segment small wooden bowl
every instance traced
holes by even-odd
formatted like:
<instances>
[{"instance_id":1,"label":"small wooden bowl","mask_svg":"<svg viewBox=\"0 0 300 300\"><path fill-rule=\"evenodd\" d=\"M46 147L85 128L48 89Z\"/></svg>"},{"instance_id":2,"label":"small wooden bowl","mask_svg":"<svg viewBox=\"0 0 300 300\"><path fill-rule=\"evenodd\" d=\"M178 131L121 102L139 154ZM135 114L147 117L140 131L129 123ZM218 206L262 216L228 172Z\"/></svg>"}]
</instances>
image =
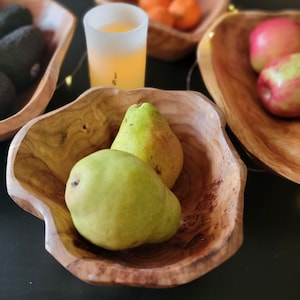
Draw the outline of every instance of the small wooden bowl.
<instances>
[{"instance_id":1,"label":"small wooden bowl","mask_svg":"<svg viewBox=\"0 0 300 300\"><path fill-rule=\"evenodd\" d=\"M9 149L7 167L7 189L10 196L20 207L45 221L45 238L46 249L68 270L83 281L98 285L123 285L153 287L171 287L192 281L216 267L235 253L242 243L243 197L246 178L246 169L229 140L225 132L225 122L223 116L213 103L200 93L180 91L166 91L147 88L126 92L111 88L93 88L84 93L72 103L34 119L25 125L15 136ZM151 102L164 114L172 128L181 141L184 152L184 165L183 170L173 190L181 202L182 208L182 223L178 232L168 241L160 244L146 245L126 251L110 251L94 246L81 237L74 228L64 197L65 185L71 169L79 159L97 150L110 147L126 111L132 103Z\"/></svg>"},{"instance_id":2,"label":"small wooden bowl","mask_svg":"<svg viewBox=\"0 0 300 300\"><path fill-rule=\"evenodd\" d=\"M0 5L0 9L12 3L17 3L29 8L33 16L33 22L42 30L47 42L47 51L43 65L43 71L38 80L23 92L17 95L16 103L12 109L10 117L0 120L0 142L12 137L20 127L21 127L28 121L44 112L56 88L57 80L62 62L72 39L76 24L76 19L74 15L65 8L54 1L48 0L39 1L25 0L1 0Z\"/></svg>"},{"instance_id":3,"label":"small wooden bowl","mask_svg":"<svg viewBox=\"0 0 300 300\"><path fill-rule=\"evenodd\" d=\"M190 54L195 50L200 39L209 26L213 23L216 18L227 10L229 2L229 0L198 0L201 5L203 15L198 26L188 31L180 31L151 20L149 22L147 53L150 56L164 61L171 62L176 61ZM115 0L94 0L96 4L102 4L108 2L124 2L138 5L136 0L121 1Z\"/></svg>"},{"instance_id":4,"label":"small wooden bowl","mask_svg":"<svg viewBox=\"0 0 300 300\"><path fill-rule=\"evenodd\" d=\"M300 119L291 120L275 117L268 113L262 106L256 89L257 74L252 70L249 60L249 45L248 41L250 33L255 26L264 20L275 17L283 16L292 18L300 21L300 11L265 12L261 11L242 11L237 13L228 13L215 22L206 33L198 46L197 52L199 67L208 90L217 104L223 112L230 128L250 155L254 159L263 166L296 183L300 183L300 153L298 149L300 130Z\"/></svg>"}]
</instances>

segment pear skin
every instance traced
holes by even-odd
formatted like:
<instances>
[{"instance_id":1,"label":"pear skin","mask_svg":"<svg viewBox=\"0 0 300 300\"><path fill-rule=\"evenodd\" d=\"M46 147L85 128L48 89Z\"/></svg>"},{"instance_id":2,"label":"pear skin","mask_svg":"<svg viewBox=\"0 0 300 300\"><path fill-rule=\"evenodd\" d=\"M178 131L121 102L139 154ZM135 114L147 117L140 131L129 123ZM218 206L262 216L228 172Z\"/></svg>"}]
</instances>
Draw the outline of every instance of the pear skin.
<instances>
[{"instance_id":1,"label":"pear skin","mask_svg":"<svg viewBox=\"0 0 300 300\"><path fill-rule=\"evenodd\" d=\"M153 104L147 102L140 104L132 104L127 110L120 126L120 128L110 148L125 151L135 155L150 165L160 177L167 187L172 188L182 171L184 158L181 144L178 138L172 130L167 120Z\"/></svg>"},{"instance_id":2,"label":"pear skin","mask_svg":"<svg viewBox=\"0 0 300 300\"><path fill-rule=\"evenodd\" d=\"M95 245L111 250L124 250L148 243L157 243L165 241L172 237L179 228L181 217L181 206L177 197L169 190L150 166L139 158L129 153L117 150L104 149L93 153L79 160L72 168L66 185L65 196L66 204L70 212L74 226L81 235Z\"/></svg>"}]
</instances>

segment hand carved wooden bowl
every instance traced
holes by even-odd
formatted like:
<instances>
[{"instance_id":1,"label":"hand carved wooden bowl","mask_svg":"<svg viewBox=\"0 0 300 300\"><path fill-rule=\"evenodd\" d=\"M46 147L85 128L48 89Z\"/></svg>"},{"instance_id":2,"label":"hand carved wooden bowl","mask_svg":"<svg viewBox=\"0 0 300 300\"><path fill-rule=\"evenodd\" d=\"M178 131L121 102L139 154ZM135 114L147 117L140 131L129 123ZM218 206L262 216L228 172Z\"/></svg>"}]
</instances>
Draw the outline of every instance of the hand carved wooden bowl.
<instances>
[{"instance_id":1,"label":"hand carved wooden bowl","mask_svg":"<svg viewBox=\"0 0 300 300\"><path fill-rule=\"evenodd\" d=\"M17 94L16 104L13 106L9 117L0 121L0 142L12 137L20 127L21 127L28 121L44 112L55 90L60 69L62 63L72 38L75 29L76 19L74 15L63 7L54 1L48 0L39 1L25 0L1 0L0 5L0 9L12 3L18 3L29 8L33 16L33 21L42 31L46 39L47 45L47 50L43 64L43 70L38 80L22 93Z\"/></svg>"},{"instance_id":2,"label":"hand carved wooden bowl","mask_svg":"<svg viewBox=\"0 0 300 300\"><path fill-rule=\"evenodd\" d=\"M278 118L268 113L262 106L258 96L256 87L257 75L251 68L249 60L248 40L251 30L262 21L273 17L284 16L300 20L300 11L265 12L261 11L243 11L236 13L229 13L220 18L206 33L198 46L197 54L199 67L208 90L216 103L224 113L228 125L252 158L261 165L294 182L300 183L300 152L298 148L300 132L300 119L291 120Z\"/></svg>"},{"instance_id":3,"label":"hand carved wooden bowl","mask_svg":"<svg viewBox=\"0 0 300 300\"><path fill-rule=\"evenodd\" d=\"M34 119L26 124L14 137L9 150L7 166L7 189L10 196L20 207L45 221L45 241L46 249L68 270L83 281L98 285L124 285L150 287L170 287L190 282L216 267L234 254L241 245L243 237L243 201L246 176L246 169L225 133L225 122L222 114L214 104L200 93L189 91L166 91L148 88L126 92L111 88L94 88L85 92L72 103ZM179 231L168 241L160 244L146 245L126 251L110 251L94 246L81 237L74 228L64 197L65 185L72 166L81 158L97 150L110 147L126 111L132 103L151 102L161 111L180 140L184 151L184 168L173 190L182 204L182 221Z\"/></svg>"},{"instance_id":4,"label":"hand carved wooden bowl","mask_svg":"<svg viewBox=\"0 0 300 300\"><path fill-rule=\"evenodd\" d=\"M151 20L149 22L147 53L150 56L164 61L171 62L181 59L194 51L197 47L197 45L202 36L207 29L215 20L218 17L228 9L229 0L198 0L201 5L203 16L198 26L188 31L182 31L172 28ZM102 4L106 2L121 2L117 0L94 0L96 4ZM120 1L133 4L137 4L137 0L129 0L127 1Z\"/></svg>"}]
</instances>

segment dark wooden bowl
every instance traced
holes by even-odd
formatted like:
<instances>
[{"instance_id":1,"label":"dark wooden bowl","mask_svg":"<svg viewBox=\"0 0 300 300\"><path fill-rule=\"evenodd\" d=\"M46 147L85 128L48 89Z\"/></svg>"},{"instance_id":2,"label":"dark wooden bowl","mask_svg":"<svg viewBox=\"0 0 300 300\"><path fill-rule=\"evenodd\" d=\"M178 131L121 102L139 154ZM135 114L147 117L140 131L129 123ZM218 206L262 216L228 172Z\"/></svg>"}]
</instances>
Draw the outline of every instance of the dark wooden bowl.
<instances>
[{"instance_id":1,"label":"dark wooden bowl","mask_svg":"<svg viewBox=\"0 0 300 300\"><path fill-rule=\"evenodd\" d=\"M94 88L85 92L73 102L63 107L36 118L25 125L15 136L9 149L7 167L7 189L10 196L20 207L45 221L45 245L47 250L68 270L83 281L98 285L111 285L118 284L149 287L171 287L192 281L216 267L235 253L241 245L243 237L243 200L246 177L246 169L225 133L225 121L222 114L214 104L199 92L168 91L146 88L127 92L109 88ZM118 130L126 110L132 103L151 102L161 111L180 140L184 151L184 168L173 190L182 204L182 223L179 230L171 240L160 244L148 245L125 251L110 251L94 246L82 238L75 229L64 199L65 184L72 166L81 158L99 149L109 148Z\"/></svg>"},{"instance_id":2,"label":"dark wooden bowl","mask_svg":"<svg viewBox=\"0 0 300 300\"><path fill-rule=\"evenodd\" d=\"M60 69L62 63L71 41L77 21L75 16L65 8L54 1L48 0L33 1L31 0L1 0L0 5L0 9L12 3L18 3L29 8L33 16L33 22L42 30L47 42L47 52L44 59L43 66L43 71L38 80L23 92L18 94L15 104L12 108L11 115L7 118L0 121L0 142L12 137L16 132L20 128L27 122L37 116L44 112L55 90Z\"/></svg>"}]
</instances>

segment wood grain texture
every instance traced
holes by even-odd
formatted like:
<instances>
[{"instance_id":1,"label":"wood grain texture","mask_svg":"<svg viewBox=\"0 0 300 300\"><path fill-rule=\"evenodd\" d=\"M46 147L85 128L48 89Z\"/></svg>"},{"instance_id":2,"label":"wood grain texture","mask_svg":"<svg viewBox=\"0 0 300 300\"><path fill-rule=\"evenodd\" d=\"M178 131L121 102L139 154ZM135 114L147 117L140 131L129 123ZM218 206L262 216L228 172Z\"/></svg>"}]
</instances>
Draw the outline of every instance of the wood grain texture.
<instances>
[{"instance_id":1,"label":"wood grain texture","mask_svg":"<svg viewBox=\"0 0 300 300\"><path fill-rule=\"evenodd\" d=\"M20 207L45 221L45 237L46 249L68 270L83 281L98 285L111 285L118 284L149 287L169 287L179 285L194 280L222 263L237 251L243 241L243 201L246 178L246 169L225 133L225 121L222 114L216 106L202 94L190 91L166 91L149 88L131 91L121 91L111 88L95 88L88 90L73 102L54 111L38 117L26 124L15 136L9 149L7 168L7 187L9 195ZM97 150L110 147L126 111L132 103L151 102L160 110L181 142L184 153L184 165L183 170L173 189L182 204L182 219L179 231L168 241L160 244L146 245L126 251L109 251L93 245L85 240L76 232L65 204L64 194L66 181L73 165L81 158Z\"/></svg>"},{"instance_id":2,"label":"wood grain texture","mask_svg":"<svg viewBox=\"0 0 300 300\"><path fill-rule=\"evenodd\" d=\"M40 28L46 39L47 43L47 52L44 59L42 72L39 79L27 89L23 92L18 94L10 117L0 120L0 142L12 137L20 127L28 121L44 112L56 88L57 81L61 65L71 41L75 28L77 22L76 17L62 6L54 1L48 0L1 0L0 5L0 9L12 3L18 3L29 8L33 16L33 23Z\"/></svg>"},{"instance_id":3,"label":"wood grain texture","mask_svg":"<svg viewBox=\"0 0 300 300\"><path fill-rule=\"evenodd\" d=\"M238 13L228 13L215 22L198 45L197 53L199 66L206 85L216 103L224 113L229 126L251 156L261 165L294 182L300 183L300 153L299 149L300 119L284 119L273 116L264 109L259 99L256 86L257 75L251 67L249 59L249 35L253 28L261 22L267 19L280 16L289 17L300 21L300 11L265 12L261 11L242 11ZM215 34L211 37L212 31Z\"/></svg>"},{"instance_id":4,"label":"wood grain texture","mask_svg":"<svg viewBox=\"0 0 300 300\"><path fill-rule=\"evenodd\" d=\"M215 20L218 17L228 9L229 0L198 0L201 6L203 14L198 26L188 31L181 31L150 20L149 25L147 47L147 52L149 56L165 61L170 62L176 61L190 54L196 50L199 41L206 30ZM96 4L101 4L109 2L124 2L137 5L137 0L120 1L116 0L94 0Z\"/></svg>"}]
</instances>

